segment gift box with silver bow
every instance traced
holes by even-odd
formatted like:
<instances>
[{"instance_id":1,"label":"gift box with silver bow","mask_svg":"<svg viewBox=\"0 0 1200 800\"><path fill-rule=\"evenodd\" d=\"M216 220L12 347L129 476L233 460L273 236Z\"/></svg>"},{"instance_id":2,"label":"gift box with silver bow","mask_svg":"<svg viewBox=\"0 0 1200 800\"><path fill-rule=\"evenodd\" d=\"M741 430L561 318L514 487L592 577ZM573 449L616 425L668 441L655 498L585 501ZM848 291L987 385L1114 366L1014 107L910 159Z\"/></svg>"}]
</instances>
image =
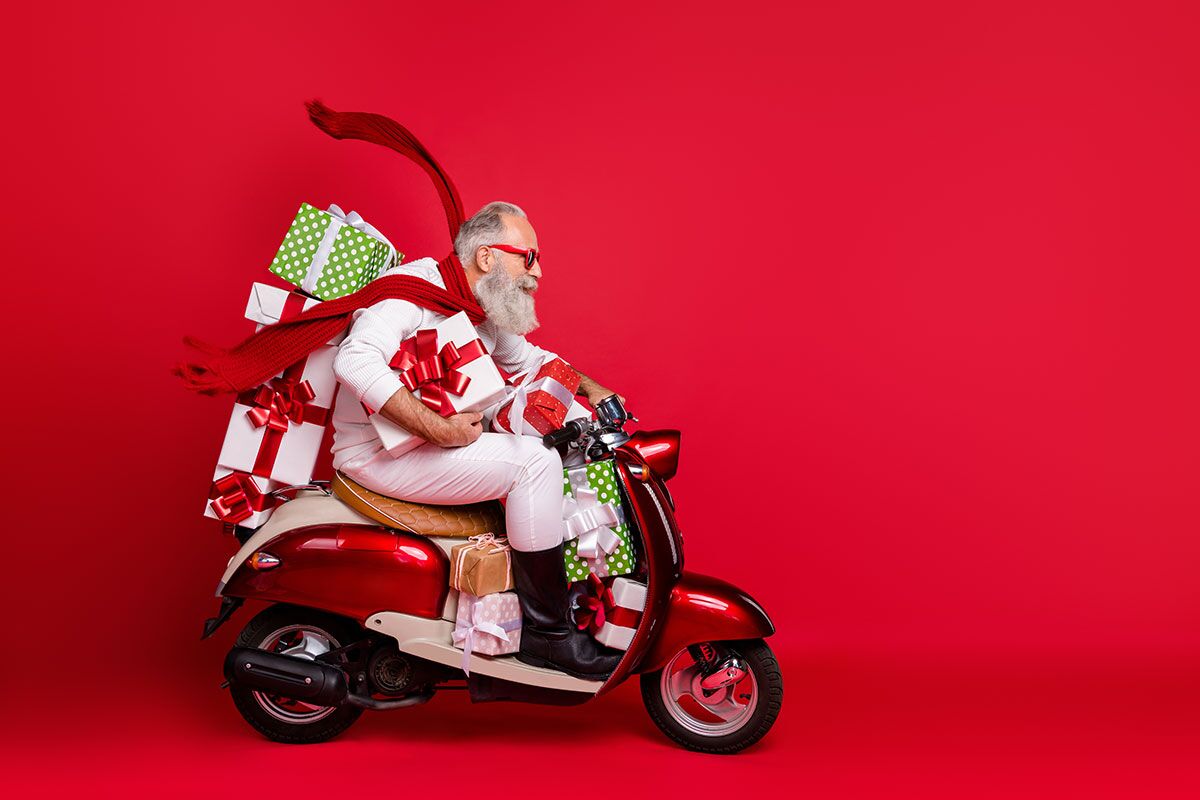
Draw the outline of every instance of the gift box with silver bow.
<instances>
[{"instance_id":1,"label":"gift box with silver bow","mask_svg":"<svg viewBox=\"0 0 1200 800\"><path fill-rule=\"evenodd\" d=\"M382 234L353 211L347 214L334 204L325 212L303 202L270 267L270 271L306 292L324 300L332 299L355 292L403 257Z\"/></svg>"},{"instance_id":2,"label":"gift box with silver bow","mask_svg":"<svg viewBox=\"0 0 1200 800\"><path fill-rule=\"evenodd\" d=\"M631 574L636 564L629 531L617 487L617 478L613 461L609 460L564 469L564 557L568 582L585 580L590 573L604 577Z\"/></svg>"}]
</instances>

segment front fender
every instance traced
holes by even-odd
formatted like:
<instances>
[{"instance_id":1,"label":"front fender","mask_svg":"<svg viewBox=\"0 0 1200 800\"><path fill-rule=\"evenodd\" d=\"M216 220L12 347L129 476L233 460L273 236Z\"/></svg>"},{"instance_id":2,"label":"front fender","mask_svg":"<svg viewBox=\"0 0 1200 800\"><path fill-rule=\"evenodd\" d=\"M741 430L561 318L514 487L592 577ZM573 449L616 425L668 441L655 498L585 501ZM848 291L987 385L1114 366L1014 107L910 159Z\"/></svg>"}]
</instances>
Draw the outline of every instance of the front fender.
<instances>
[{"instance_id":1,"label":"front fender","mask_svg":"<svg viewBox=\"0 0 1200 800\"><path fill-rule=\"evenodd\" d=\"M773 635L775 629L766 612L750 595L730 584L714 577L685 573L672 589L665 613L665 623L650 649L637 668L637 672L650 672L663 668L674 655L689 645L707 642L763 638Z\"/></svg>"}]
</instances>

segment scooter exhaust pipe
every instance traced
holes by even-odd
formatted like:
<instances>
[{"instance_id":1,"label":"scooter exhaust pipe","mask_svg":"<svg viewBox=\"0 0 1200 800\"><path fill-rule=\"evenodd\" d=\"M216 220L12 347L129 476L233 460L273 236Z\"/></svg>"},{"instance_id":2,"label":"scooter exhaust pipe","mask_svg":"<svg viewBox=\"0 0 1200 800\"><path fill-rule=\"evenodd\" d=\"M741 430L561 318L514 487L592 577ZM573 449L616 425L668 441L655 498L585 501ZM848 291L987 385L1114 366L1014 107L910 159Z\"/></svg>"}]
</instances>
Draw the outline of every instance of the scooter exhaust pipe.
<instances>
[{"instance_id":1,"label":"scooter exhaust pipe","mask_svg":"<svg viewBox=\"0 0 1200 800\"><path fill-rule=\"evenodd\" d=\"M254 648L234 647L227 655L224 666L224 675L230 683L257 690L276 694L320 706L337 706L346 700L348 692L347 678L344 672L333 666L302 658L275 654Z\"/></svg>"}]
</instances>

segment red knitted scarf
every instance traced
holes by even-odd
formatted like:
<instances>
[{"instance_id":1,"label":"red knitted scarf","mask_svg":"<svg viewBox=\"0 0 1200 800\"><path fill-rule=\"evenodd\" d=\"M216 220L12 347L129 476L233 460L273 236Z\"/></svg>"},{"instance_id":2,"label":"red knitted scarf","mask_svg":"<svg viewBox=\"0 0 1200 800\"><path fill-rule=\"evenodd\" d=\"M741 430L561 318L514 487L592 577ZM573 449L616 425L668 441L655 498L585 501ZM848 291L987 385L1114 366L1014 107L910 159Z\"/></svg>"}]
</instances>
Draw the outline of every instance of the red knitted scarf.
<instances>
[{"instance_id":1,"label":"red knitted scarf","mask_svg":"<svg viewBox=\"0 0 1200 800\"><path fill-rule=\"evenodd\" d=\"M323 302L297 316L266 327L231 348L217 347L186 336L184 342L204 354L200 360L180 364L172 370L184 380L187 388L206 394L243 391L262 383L304 357L345 329L353 312L385 299L402 299L447 316L463 310L476 325L486 318L471 290L459 259L452 253L437 264L446 289L414 276L397 275L380 277L351 295ZM408 130L384 116L358 112L334 112L316 100L308 104L310 119L323 131L337 139L358 139L386 146L418 162L433 179L445 209L452 239L463 222L463 208L456 189L440 166Z\"/></svg>"}]
</instances>

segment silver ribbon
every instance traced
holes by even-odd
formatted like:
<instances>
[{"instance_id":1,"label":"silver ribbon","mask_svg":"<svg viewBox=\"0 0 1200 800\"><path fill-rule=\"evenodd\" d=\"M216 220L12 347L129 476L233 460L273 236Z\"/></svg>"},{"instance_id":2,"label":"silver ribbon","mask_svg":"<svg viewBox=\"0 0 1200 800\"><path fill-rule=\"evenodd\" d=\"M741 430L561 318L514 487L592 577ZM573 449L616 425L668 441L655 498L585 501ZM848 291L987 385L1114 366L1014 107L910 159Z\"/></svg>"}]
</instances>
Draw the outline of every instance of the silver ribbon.
<instances>
[{"instance_id":1,"label":"silver ribbon","mask_svg":"<svg viewBox=\"0 0 1200 800\"><path fill-rule=\"evenodd\" d=\"M543 391L563 403L568 412L574 399L573 393L560 383L552 378L546 377L524 384L519 385L512 397L512 401L508 414L508 422L509 432L518 435L528 434L538 436L543 435L524 419L524 414L530 395L538 391ZM499 429L504 430L503 425L498 425Z\"/></svg>"},{"instance_id":2,"label":"silver ribbon","mask_svg":"<svg viewBox=\"0 0 1200 800\"><path fill-rule=\"evenodd\" d=\"M599 502L597 491L589 488L577 488L572 496L564 496L564 541L578 539L578 556L591 562L612 553L622 542L620 536L608 526L622 524L615 504Z\"/></svg>"}]
</instances>

